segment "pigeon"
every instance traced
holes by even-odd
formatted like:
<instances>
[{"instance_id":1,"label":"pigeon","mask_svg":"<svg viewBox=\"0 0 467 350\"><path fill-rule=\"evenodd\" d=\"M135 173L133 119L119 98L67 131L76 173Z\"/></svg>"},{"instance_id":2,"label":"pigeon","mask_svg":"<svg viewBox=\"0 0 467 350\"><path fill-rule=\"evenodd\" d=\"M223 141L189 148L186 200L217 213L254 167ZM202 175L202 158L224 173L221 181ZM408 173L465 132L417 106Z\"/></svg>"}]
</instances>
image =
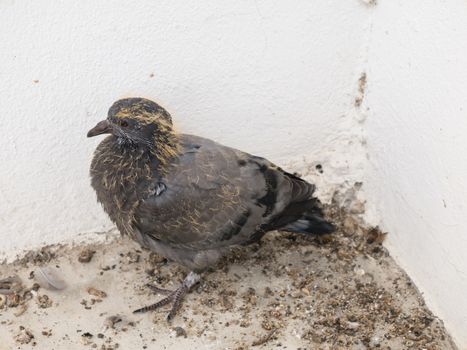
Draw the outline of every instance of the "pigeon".
<instances>
[{"instance_id":1,"label":"pigeon","mask_svg":"<svg viewBox=\"0 0 467 350\"><path fill-rule=\"evenodd\" d=\"M266 232L280 230L302 234L327 234L335 231L335 226L324 218L322 206L318 198L314 197L315 186L295 175L285 171L264 158L255 156L202 137L175 132L170 114L158 104L148 99L135 97L117 100L109 109L107 119L101 121L87 133L88 137L109 134L96 148L90 167L91 184L103 208L122 235L126 235L148 249L187 268L189 272L179 288L170 291L153 286L155 292L166 294L165 298L156 303L133 311L139 313L157 309L164 305L173 304L167 318L170 322L175 316L186 294L200 281L202 272L214 266L234 246L242 246L259 241Z\"/></svg>"}]
</instances>

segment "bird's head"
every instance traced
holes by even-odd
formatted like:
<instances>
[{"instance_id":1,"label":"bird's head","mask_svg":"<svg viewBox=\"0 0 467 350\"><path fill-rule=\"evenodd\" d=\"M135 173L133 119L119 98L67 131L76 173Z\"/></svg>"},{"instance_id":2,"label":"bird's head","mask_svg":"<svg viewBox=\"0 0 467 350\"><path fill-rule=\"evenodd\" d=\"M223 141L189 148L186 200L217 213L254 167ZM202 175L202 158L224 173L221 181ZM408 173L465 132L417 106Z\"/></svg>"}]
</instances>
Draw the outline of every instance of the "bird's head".
<instances>
[{"instance_id":1,"label":"bird's head","mask_svg":"<svg viewBox=\"0 0 467 350\"><path fill-rule=\"evenodd\" d=\"M169 136L173 134L171 116L165 109L153 101L143 98L125 98L117 101L109 108L107 119L100 122L86 134L88 138L102 134L111 134L115 136L118 144L124 147L135 147L142 146L153 147L158 141L163 142L169 141Z\"/></svg>"}]
</instances>

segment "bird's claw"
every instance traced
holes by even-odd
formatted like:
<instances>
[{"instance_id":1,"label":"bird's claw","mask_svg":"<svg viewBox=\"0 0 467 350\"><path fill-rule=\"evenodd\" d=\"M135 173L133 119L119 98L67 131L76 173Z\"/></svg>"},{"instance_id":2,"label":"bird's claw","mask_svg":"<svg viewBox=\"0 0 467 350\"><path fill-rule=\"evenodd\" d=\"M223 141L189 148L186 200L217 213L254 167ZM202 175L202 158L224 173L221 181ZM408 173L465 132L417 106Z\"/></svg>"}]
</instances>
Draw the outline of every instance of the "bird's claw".
<instances>
[{"instance_id":1,"label":"bird's claw","mask_svg":"<svg viewBox=\"0 0 467 350\"><path fill-rule=\"evenodd\" d=\"M156 303L152 304L136 310L132 313L143 313L155 310L172 302L172 307L167 317L167 321L171 322L176 315L177 311L178 311L185 296L191 288L194 285L200 280L200 276L194 272L190 272L183 282L180 287L173 291L168 290L164 289L148 284L148 287L155 292L161 294L168 295Z\"/></svg>"},{"instance_id":2,"label":"bird's claw","mask_svg":"<svg viewBox=\"0 0 467 350\"><path fill-rule=\"evenodd\" d=\"M170 293L166 297L155 303L133 311L133 313L143 313L155 310L168 304L173 303L170 311L167 317L167 321L170 322L172 321L181 305L182 301L184 297L187 293L189 289L183 283L179 288L174 291L170 291ZM169 291L161 289L164 293ZM156 288L159 290L159 288L155 287Z\"/></svg>"},{"instance_id":3,"label":"bird's claw","mask_svg":"<svg viewBox=\"0 0 467 350\"><path fill-rule=\"evenodd\" d=\"M155 293L165 295L169 295L175 292L172 290L160 288L154 285L148 283L146 286L150 289Z\"/></svg>"}]
</instances>

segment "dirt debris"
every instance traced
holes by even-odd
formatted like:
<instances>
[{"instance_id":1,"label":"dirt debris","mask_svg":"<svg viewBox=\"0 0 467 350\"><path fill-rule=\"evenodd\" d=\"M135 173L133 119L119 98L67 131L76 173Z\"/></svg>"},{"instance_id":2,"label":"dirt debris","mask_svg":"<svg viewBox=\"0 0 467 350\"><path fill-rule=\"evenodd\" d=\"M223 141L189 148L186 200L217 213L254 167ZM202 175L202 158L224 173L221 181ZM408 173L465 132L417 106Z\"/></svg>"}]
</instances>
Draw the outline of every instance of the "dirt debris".
<instances>
[{"instance_id":1,"label":"dirt debris","mask_svg":"<svg viewBox=\"0 0 467 350\"><path fill-rule=\"evenodd\" d=\"M5 295L1 294L0 295L0 309L3 309L7 302L7 297Z\"/></svg>"},{"instance_id":2,"label":"dirt debris","mask_svg":"<svg viewBox=\"0 0 467 350\"><path fill-rule=\"evenodd\" d=\"M24 314L28 308L27 304L26 304L22 303L24 304L19 305L16 311L13 313L15 317L18 317Z\"/></svg>"},{"instance_id":3,"label":"dirt debris","mask_svg":"<svg viewBox=\"0 0 467 350\"><path fill-rule=\"evenodd\" d=\"M53 303L51 299L50 299L48 295L44 294L45 295L38 295L36 301L39 307L44 309L47 308L51 307Z\"/></svg>"},{"instance_id":4,"label":"dirt debris","mask_svg":"<svg viewBox=\"0 0 467 350\"><path fill-rule=\"evenodd\" d=\"M397 267L382 244L386 234L376 227L365 227L355 213L361 212L360 206L351 204L352 215L334 206L328 209L329 214L339 226L337 234L321 237L312 237L280 232L267 234L261 242L245 247L234 248L218 267L204 274L204 278L187 297L172 327L166 323L166 309L138 316L133 315L132 310L160 299L146 284L174 290L187 274L184 269L155 254L143 250L135 244L125 239L106 244L70 249L45 250L37 254L30 254L26 265L60 266L60 274L69 284L65 290L51 290L44 294L40 286L34 282L34 273L22 263L0 266L0 276L17 276L21 283L17 283L8 294L0 294L0 337L8 348L24 344L36 344L37 349L61 348L74 349L160 348L247 349L254 347L261 349L277 348L290 349L409 349L456 350L442 323L427 308L421 296L405 273ZM96 250L100 255L93 259Z\"/></svg>"},{"instance_id":5,"label":"dirt debris","mask_svg":"<svg viewBox=\"0 0 467 350\"><path fill-rule=\"evenodd\" d=\"M104 329L114 328L115 324L116 324L122 321L122 320L121 316L117 315L113 315L106 318L103 325Z\"/></svg>"},{"instance_id":6,"label":"dirt debris","mask_svg":"<svg viewBox=\"0 0 467 350\"><path fill-rule=\"evenodd\" d=\"M277 331L279 329L272 329L271 331L264 336L260 338L257 340L253 341L252 346L259 346L264 344L268 342L273 336Z\"/></svg>"},{"instance_id":7,"label":"dirt debris","mask_svg":"<svg viewBox=\"0 0 467 350\"><path fill-rule=\"evenodd\" d=\"M167 262L167 259L164 257L155 253L151 252L148 257L148 262L153 265L158 265L158 264Z\"/></svg>"},{"instance_id":8,"label":"dirt debris","mask_svg":"<svg viewBox=\"0 0 467 350\"><path fill-rule=\"evenodd\" d=\"M367 83L367 76L366 72L363 72L360 77L358 83L358 95L355 99L354 104L357 108L361 106L365 96L365 92Z\"/></svg>"},{"instance_id":9,"label":"dirt debris","mask_svg":"<svg viewBox=\"0 0 467 350\"><path fill-rule=\"evenodd\" d=\"M33 332L32 334L31 330L27 329L23 326L19 326L19 331L15 334L14 338L16 343L22 345L31 343L32 340L33 342L34 337ZM34 341L32 345L35 346L35 345Z\"/></svg>"},{"instance_id":10,"label":"dirt debris","mask_svg":"<svg viewBox=\"0 0 467 350\"><path fill-rule=\"evenodd\" d=\"M22 281L21 280L18 276L14 275L15 276L10 276L1 280L0 281L0 294L5 295L15 294L23 289Z\"/></svg>"},{"instance_id":11,"label":"dirt debris","mask_svg":"<svg viewBox=\"0 0 467 350\"><path fill-rule=\"evenodd\" d=\"M17 264L25 267L29 265L40 266L49 262L56 257L56 251L61 249L62 247L60 244L55 246L45 246L38 250L28 252L24 257L18 260Z\"/></svg>"}]
</instances>

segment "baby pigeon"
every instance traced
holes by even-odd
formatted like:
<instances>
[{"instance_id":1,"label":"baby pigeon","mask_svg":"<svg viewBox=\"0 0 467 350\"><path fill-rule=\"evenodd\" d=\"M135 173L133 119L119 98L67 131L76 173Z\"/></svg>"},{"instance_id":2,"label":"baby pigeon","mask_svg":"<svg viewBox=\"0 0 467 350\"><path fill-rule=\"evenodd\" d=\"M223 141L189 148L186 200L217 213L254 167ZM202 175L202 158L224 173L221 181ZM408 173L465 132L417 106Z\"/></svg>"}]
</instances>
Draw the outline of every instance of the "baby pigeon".
<instances>
[{"instance_id":1,"label":"baby pigeon","mask_svg":"<svg viewBox=\"0 0 467 350\"><path fill-rule=\"evenodd\" d=\"M292 174L286 172L265 159L220 144L198 136L175 133L170 114L155 102L142 98L125 98L115 102L109 110L107 119L100 122L87 133L88 137L104 134L111 134L100 143L95 151L90 170L91 183L103 208L123 235L127 235L143 246L186 267L191 271L177 290L173 291L152 288L168 296L158 302L135 311L146 312L173 302L168 320L173 319L185 295L200 279L200 273L212 266L233 246L244 245L259 240L267 231L278 230L308 234L324 234L334 232L335 226L324 219L319 200L313 196L315 186Z\"/></svg>"}]
</instances>

